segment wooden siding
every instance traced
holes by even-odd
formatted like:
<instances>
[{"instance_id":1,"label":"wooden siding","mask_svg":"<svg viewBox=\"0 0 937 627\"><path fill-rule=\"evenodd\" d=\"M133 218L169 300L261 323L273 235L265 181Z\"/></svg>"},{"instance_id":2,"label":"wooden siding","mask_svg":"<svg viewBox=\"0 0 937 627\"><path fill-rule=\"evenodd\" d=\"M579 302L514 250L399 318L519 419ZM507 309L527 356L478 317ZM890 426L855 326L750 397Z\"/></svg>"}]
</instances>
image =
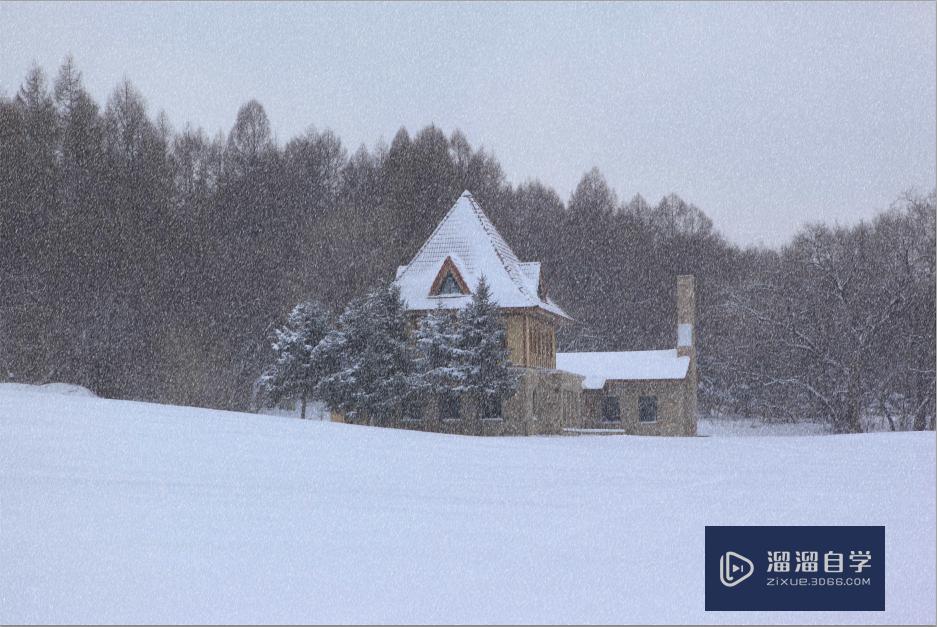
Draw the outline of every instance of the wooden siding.
<instances>
[{"instance_id":1,"label":"wooden siding","mask_svg":"<svg viewBox=\"0 0 937 627\"><path fill-rule=\"evenodd\" d=\"M514 365L524 367L556 369L556 326L553 321L543 317L524 312L504 314L504 318L507 334L507 344L510 351L510 359Z\"/></svg>"}]
</instances>

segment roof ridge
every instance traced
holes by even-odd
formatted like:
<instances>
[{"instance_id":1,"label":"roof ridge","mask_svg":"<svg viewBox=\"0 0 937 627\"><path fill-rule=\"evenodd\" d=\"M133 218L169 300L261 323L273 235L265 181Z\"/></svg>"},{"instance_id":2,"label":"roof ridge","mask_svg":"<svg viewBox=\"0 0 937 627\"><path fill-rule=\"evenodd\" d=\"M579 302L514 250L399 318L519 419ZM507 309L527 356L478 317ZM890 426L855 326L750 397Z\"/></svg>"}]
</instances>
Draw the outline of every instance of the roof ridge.
<instances>
[{"instance_id":1,"label":"roof ridge","mask_svg":"<svg viewBox=\"0 0 937 627\"><path fill-rule=\"evenodd\" d=\"M444 226L450 216L456 209L458 205L458 199L457 199L436 226L407 264L403 267L405 268L395 280L398 280L406 275L413 263L421 254L434 238L439 230ZM459 198L467 195L471 199L471 193L465 189Z\"/></svg>"},{"instance_id":2,"label":"roof ridge","mask_svg":"<svg viewBox=\"0 0 937 627\"><path fill-rule=\"evenodd\" d=\"M502 265L513 282L524 295L535 304L540 302L540 298L534 298L529 294L527 285L521 274L520 266L521 262L510 246L499 233L494 225L471 194L467 191L462 194L467 197L486 234L490 243ZM505 253L510 253L511 259L505 260Z\"/></svg>"}]
</instances>

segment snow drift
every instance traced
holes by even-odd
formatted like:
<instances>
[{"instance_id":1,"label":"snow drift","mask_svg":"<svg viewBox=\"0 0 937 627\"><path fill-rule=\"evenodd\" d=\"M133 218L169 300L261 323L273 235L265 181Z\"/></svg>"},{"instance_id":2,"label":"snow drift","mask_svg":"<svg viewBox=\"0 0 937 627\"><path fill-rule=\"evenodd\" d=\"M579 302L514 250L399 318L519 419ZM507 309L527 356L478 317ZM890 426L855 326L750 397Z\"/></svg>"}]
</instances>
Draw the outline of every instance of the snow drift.
<instances>
[{"instance_id":1,"label":"snow drift","mask_svg":"<svg viewBox=\"0 0 937 627\"><path fill-rule=\"evenodd\" d=\"M389 430L68 395L38 394L5 385L0 388L0 622L557 622L678 623L682 622L921 623L935 620L935 461L933 432L813 437L686 438L682 439L625 437L475 438ZM885 524L887 537L887 610L883 613L707 613L703 611L703 537L705 524Z\"/></svg>"},{"instance_id":2,"label":"snow drift","mask_svg":"<svg viewBox=\"0 0 937 627\"><path fill-rule=\"evenodd\" d=\"M73 384L55 382L41 385L35 385L16 383L0 383L0 393L5 392L14 392L52 394L92 397L96 396L92 391L82 386Z\"/></svg>"}]
</instances>

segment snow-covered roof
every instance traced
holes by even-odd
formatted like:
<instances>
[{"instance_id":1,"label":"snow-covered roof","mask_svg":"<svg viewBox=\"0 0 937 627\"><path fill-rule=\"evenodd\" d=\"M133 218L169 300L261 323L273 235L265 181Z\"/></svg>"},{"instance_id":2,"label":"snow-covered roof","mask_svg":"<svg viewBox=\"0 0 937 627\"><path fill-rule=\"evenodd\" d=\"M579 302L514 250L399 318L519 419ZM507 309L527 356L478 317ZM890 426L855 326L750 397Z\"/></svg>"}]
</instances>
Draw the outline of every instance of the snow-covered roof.
<instances>
[{"instance_id":1,"label":"snow-covered roof","mask_svg":"<svg viewBox=\"0 0 937 627\"><path fill-rule=\"evenodd\" d=\"M664 350L617 352L576 352L556 354L556 368L586 377L582 386L587 389L601 389L607 380L655 380L682 379L686 377L690 361L688 356L679 357L675 349Z\"/></svg>"},{"instance_id":2,"label":"snow-covered roof","mask_svg":"<svg viewBox=\"0 0 937 627\"><path fill-rule=\"evenodd\" d=\"M541 266L540 262L523 262L518 265L526 278L529 284L537 288L538 288L540 281L540 276Z\"/></svg>"},{"instance_id":3,"label":"snow-covered roof","mask_svg":"<svg viewBox=\"0 0 937 627\"><path fill-rule=\"evenodd\" d=\"M396 274L396 282L409 309L414 310L435 309L440 302L445 308L462 308L469 302L471 296L459 294L430 296L431 287L447 258L451 259L470 289L474 291L481 276L485 276L493 298L501 308L516 308L537 307L558 316L569 319L568 315L549 298L542 299L537 295L540 276L540 262L521 263L470 193L465 190L408 265L398 267Z\"/></svg>"}]
</instances>

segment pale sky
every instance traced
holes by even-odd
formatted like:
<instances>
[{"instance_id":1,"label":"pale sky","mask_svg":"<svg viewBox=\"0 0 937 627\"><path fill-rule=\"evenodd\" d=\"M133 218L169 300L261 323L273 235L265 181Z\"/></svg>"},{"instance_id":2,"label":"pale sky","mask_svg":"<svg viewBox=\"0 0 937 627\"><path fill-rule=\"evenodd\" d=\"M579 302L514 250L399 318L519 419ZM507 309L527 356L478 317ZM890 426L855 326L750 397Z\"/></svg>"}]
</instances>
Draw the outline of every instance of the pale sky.
<instances>
[{"instance_id":1,"label":"pale sky","mask_svg":"<svg viewBox=\"0 0 937 627\"><path fill-rule=\"evenodd\" d=\"M780 244L805 221L820 220L849 224L885 208L906 188L930 191L935 185L937 17L934 3L654 4L232 4L0 3L0 94L13 95L33 62L54 74L66 53L72 53L89 89L101 105L122 77L129 77L146 97L152 116L164 109L178 130L188 122L211 133L231 128L239 105L254 97L263 104L281 144L311 125L336 131L350 150L391 138L402 124L413 132L432 122L448 133L460 127L475 146L483 145L498 157L511 183L537 177L567 198L584 172L596 165L624 200L639 192L651 202L672 191L703 208L730 239L739 243Z\"/></svg>"}]
</instances>

